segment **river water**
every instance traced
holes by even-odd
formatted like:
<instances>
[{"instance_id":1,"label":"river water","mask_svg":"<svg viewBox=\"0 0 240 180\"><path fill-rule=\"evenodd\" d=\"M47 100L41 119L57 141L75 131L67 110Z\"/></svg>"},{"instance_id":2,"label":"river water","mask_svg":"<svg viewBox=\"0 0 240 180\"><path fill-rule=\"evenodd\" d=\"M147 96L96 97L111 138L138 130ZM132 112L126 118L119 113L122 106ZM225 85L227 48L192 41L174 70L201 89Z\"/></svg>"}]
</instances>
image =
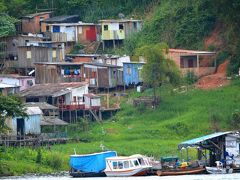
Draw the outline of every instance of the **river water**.
<instances>
[{"instance_id":1,"label":"river water","mask_svg":"<svg viewBox=\"0 0 240 180\"><path fill-rule=\"evenodd\" d=\"M44 179L49 180L74 180L78 179L87 180L125 180L125 179L130 180L240 180L240 173L236 173L234 174L226 174L212 175L214 174L208 175L191 175L171 176L155 176L135 177L113 177L115 178L109 177L89 178L72 178L71 176L67 175L56 176L46 175L42 176L30 175L14 177L0 177L0 179L15 180L46 180Z\"/></svg>"}]
</instances>

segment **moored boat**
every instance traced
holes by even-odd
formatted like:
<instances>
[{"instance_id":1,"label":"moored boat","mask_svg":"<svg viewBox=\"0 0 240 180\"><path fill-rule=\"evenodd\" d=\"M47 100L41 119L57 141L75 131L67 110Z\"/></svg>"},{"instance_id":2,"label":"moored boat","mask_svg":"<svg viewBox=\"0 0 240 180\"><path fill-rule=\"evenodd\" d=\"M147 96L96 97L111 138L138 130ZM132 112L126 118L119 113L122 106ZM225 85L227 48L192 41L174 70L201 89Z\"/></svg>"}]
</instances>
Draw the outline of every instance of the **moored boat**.
<instances>
[{"instance_id":1,"label":"moored boat","mask_svg":"<svg viewBox=\"0 0 240 180\"><path fill-rule=\"evenodd\" d=\"M105 159L109 157L113 157L118 155L117 154L115 151L104 151L106 152L92 153L94 154L72 155L70 157L70 168L71 166L70 172L69 172L71 176L76 177L97 177L106 176L104 172L104 170L106 167L106 163Z\"/></svg>"},{"instance_id":2,"label":"moored boat","mask_svg":"<svg viewBox=\"0 0 240 180\"><path fill-rule=\"evenodd\" d=\"M155 173L159 176L177 175L183 175L198 174L204 173L206 171L204 167L197 167L195 168L189 168L183 169L179 168L175 169L163 170L159 170Z\"/></svg>"},{"instance_id":3,"label":"moored boat","mask_svg":"<svg viewBox=\"0 0 240 180\"><path fill-rule=\"evenodd\" d=\"M106 168L104 172L105 172L107 176L114 177L118 177L137 176L142 176L147 175L151 167L151 166L148 161L147 157L140 155L133 155L128 157L118 156L114 157L106 158Z\"/></svg>"},{"instance_id":4,"label":"moored boat","mask_svg":"<svg viewBox=\"0 0 240 180\"><path fill-rule=\"evenodd\" d=\"M233 169L231 168L226 168L212 167L206 167L206 171L210 174L229 174L233 173Z\"/></svg>"}]
</instances>

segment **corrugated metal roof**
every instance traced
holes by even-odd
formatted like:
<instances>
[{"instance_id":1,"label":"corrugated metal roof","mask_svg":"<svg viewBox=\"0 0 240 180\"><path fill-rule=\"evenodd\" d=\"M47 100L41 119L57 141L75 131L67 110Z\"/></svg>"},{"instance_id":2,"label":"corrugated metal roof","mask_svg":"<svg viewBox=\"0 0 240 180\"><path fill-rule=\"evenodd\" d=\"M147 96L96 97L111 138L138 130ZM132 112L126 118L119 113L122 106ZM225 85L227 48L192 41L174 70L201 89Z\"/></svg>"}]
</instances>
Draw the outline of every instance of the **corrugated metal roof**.
<instances>
[{"instance_id":1,"label":"corrugated metal roof","mask_svg":"<svg viewBox=\"0 0 240 180\"><path fill-rule=\"evenodd\" d=\"M84 96L94 99L96 98L100 98L101 97L94 94L90 93L88 94L84 94Z\"/></svg>"},{"instance_id":2,"label":"corrugated metal roof","mask_svg":"<svg viewBox=\"0 0 240 180\"><path fill-rule=\"evenodd\" d=\"M189 140L183 142L178 145L179 149L181 149L183 147L194 146L198 146L198 144L203 142L207 140L208 140L221 136L232 133L232 131L227 131L229 132L219 132L211 134L197 138Z\"/></svg>"},{"instance_id":3,"label":"corrugated metal roof","mask_svg":"<svg viewBox=\"0 0 240 180\"><path fill-rule=\"evenodd\" d=\"M46 11L48 12L42 12L31 14L29 14L25 16L22 17L24 18L32 18L36 16L44 15L45 14L49 14L53 12L50 11Z\"/></svg>"},{"instance_id":4,"label":"corrugated metal roof","mask_svg":"<svg viewBox=\"0 0 240 180\"><path fill-rule=\"evenodd\" d=\"M191 50L179 49L169 49L169 52L181 53L192 54L216 54L216 52L204 51Z\"/></svg>"},{"instance_id":5,"label":"corrugated metal roof","mask_svg":"<svg viewBox=\"0 0 240 180\"><path fill-rule=\"evenodd\" d=\"M39 115L43 114L40 108L38 107L27 107L26 110L27 115Z\"/></svg>"},{"instance_id":6,"label":"corrugated metal roof","mask_svg":"<svg viewBox=\"0 0 240 180\"><path fill-rule=\"evenodd\" d=\"M24 106L29 107L38 107L43 110L46 109L50 109L48 110L53 109L58 109L58 107L51 105L45 102L29 102L24 104L26 105Z\"/></svg>"},{"instance_id":7,"label":"corrugated metal roof","mask_svg":"<svg viewBox=\"0 0 240 180\"><path fill-rule=\"evenodd\" d=\"M0 77L12 78L21 79L30 78L34 79L34 77L30 76L23 76L16 74L1 74Z\"/></svg>"},{"instance_id":8,"label":"corrugated metal roof","mask_svg":"<svg viewBox=\"0 0 240 180\"><path fill-rule=\"evenodd\" d=\"M0 84L0 89L9 88L13 88L18 87L20 86L7 84L1 83Z\"/></svg>"},{"instance_id":9,"label":"corrugated metal roof","mask_svg":"<svg viewBox=\"0 0 240 180\"><path fill-rule=\"evenodd\" d=\"M61 95L66 94L70 92L71 92L71 88L76 88L85 86L88 84L85 82L73 82L71 83L61 83L43 84L38 84L19 93L20 96L25 97L48 97L50 96L55 97Z\"/></svg>"},{"instance_id":10,"label":"corrugated metal roof","mask_svg":"<svg viewBox=\"0 0 240 180\"><path fill-rule=\"evenodd\" d=\"M105 23L103 22L110 23L118 23L133 22L142 22L142 20L130 19L118 19L120 20L114 19L110 19L106 20L99 20L100 23Z\"/></svg>"},{"instance_id":11,"label":"corrugated metal roof","mask_svg":"<svg viewBox=\"0 0 240 180\"><path fill-rule=\"evenodd\" d=\"M44 20L44 22L52 23L52 22L56 23L59 22L63 22L73 18L79 18L79 16L77 15L64 15L60 16L57 16L50 18Z\"/></svg>"},{"instance_id":12,"label":"corrugated metal roof","mask_svg":"<svg viewBox=\"0 0 240 180\"><path fill-rule=\"evenodd\" d=\"M40 125L43 126L47 126L62 125L68 125L68 123L62 120L57 117L51 116L45 116L44 115L43 120L42 119Z\"/></svg>"}]
</instances>

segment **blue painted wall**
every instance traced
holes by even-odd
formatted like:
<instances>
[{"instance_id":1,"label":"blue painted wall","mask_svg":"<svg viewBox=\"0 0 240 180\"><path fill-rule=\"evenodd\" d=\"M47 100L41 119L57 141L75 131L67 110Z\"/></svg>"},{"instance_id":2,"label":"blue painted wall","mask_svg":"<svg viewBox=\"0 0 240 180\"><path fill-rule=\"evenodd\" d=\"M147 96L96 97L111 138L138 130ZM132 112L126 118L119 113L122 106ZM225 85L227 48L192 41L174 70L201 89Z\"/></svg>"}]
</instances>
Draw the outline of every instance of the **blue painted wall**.
<instances>
[{"instance_id":1,"label":"blue painted wall","mask_svg":"<svg viewBox=\"0 0 240 180\"><path fill-rule=\"evenodd\" d=\"M133 84L137 84L141 82L142 82L142 80L140 76L140 72L143 65L142 63L123 63L123 80L125 85L127 86Z\"/></svg>"},{"instance_id":2,"label":"blue painted wall","mask_svg":"<svg viewBox=\"0 0 240 180\"><path fill-rule=\"evenodd\" d=\"M41 128L40 124L41 120L41 115L35 114L37 115L28 115L28 119L26 116L24 119L24 134L40 134L41 132ZM17 119L21 117L14 117L12 120L12 133L13 135L17 135Z\"/></svg>"}]
</instances>

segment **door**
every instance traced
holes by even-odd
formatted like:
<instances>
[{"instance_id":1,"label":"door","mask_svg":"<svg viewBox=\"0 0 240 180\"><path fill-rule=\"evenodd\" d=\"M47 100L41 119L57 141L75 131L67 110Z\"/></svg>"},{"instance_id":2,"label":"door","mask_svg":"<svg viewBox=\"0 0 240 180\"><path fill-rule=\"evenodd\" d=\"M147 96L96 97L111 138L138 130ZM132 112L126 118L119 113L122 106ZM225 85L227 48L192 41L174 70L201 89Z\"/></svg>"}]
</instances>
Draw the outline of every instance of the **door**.
<instances>
[{"instance_id":1,"label":"door","mask_svg":"<svg viewBox=\"0 0 240 180\"><path fill-rule=\"evenodd\" d=\"M24 135L24 119L22 118L18 118L17 121L17 134L20 135Z\"/></svg>"}]
</instances>

